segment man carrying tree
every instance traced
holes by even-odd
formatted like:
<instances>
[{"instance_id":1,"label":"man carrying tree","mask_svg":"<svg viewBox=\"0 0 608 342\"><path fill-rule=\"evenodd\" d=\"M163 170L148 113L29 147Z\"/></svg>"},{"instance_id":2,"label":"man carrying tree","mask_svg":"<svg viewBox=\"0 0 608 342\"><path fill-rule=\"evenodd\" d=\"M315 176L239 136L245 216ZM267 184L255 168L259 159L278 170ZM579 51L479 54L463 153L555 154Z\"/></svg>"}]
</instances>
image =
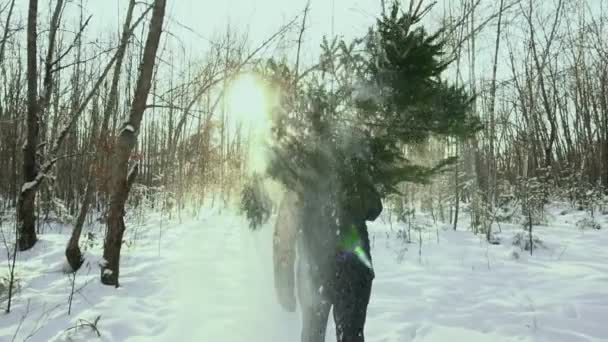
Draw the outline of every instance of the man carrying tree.
<instances>
[{"instance_id":1,"label":"man carrying tree","mask_svg":"<svg viewBox=\"0 0 608 342\"><path fill-rule=\"evenodd\" d=\"M295 311L295 294L294 267L297 267L297 293L303 321L302 342L324 341L329 312L332 305L338 341L363 341L363 331L374 273L371 258L370 245L365 220L375 220L382 210L379 194L371 187L362 187L356 206L342 207L335 213L333 204L324 202L319 193L305 193L302 199L298 199L299 194L287 193L280 209L274 235L275 285L280 302L287 311ZM298 253L297 266L295 264L295 249Z\"/></svg>"},{"instance_id":2,"label":"man carrying tree","mask_svg":"<svg viewBox=\"0 0 608 342\"><path fill-rule=\"evenodd\" d=\"M390 12L379 19L366 37L351 43L324 40L321 46L323 50L318 68L302 77L284 64L269 61L267 75L271 82L289 86L281 90L284 96L275 122L271 147L272 157L265 175L283 185L287 192L279 211L274 238L275 285L280 303L288 312L296 309L296 289L303 320L302 342L324 342L329 310L333 306L338 342L364 342L364 324L374 276L366 221L375 220L382 210L381 199L391 194L400 194L396 187L403 182L425 183L432 176L454 162L454 158L443 159L434 168L412 164L403 153L405 146L426 142L433 136L470 137L480 128L479 120L468 115L471 98L463 89L443 83L441 76L451 61L446 55L445 29L429 35L418 23L429 9L418 4L404 14L395 2ZM250 217L256 217L252 201L243 204Z\"/></svg>"}]
</instances>

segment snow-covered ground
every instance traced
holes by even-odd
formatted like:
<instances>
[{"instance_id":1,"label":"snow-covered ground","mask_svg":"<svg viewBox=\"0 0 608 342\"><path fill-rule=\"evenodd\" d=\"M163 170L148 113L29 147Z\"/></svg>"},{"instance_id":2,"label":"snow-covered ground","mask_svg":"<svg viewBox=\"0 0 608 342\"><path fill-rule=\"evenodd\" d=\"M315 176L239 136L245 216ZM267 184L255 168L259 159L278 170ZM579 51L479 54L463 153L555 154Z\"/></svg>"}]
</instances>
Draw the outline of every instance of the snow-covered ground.
<instances>
[{"instance_id":1,"label":"snow-covered ground","mask_svg":"<svg viewBox=\"0 0 608 342\"><path fill-rule=\"evenodd\" d=\"M121 264L121 288L115 289L99 285L100 234L98 228L92 227L98 236L90 241L87 252L87 262L76 277L71 315L68 315L68 301L72 286L71 281L63 272L63 249L67 240L67 232L55 227L42 237L34 250L20 255L17 267L19 288L11 315L0 314L0 341L220 341L225 342L298 341L299 323L297 314L283 313L273 297L270 227L254 233L250 232L244 219L234 214L209 209L192 219L183 219L182 223L152 214L147 216L143 224L134 221L129 224ZM378 222L370 224L374 263L376 274L366 328L367 341L403 342L488 341L608 341L608 219L604 216L598 219L605 229L580 231L574 225L585 213L576 211L563 212L558 206L549 209L547 225L534 227L545 246L532 256L511 246L511 238L520 227L502 224L502 245L489 245L463 228L455 232L444 226L433 227L423 234L421 259L416 233L412 244L406 243L397 231L398 227ZM6 253L0 249L0 277L6 274ZM327 341L335 341L334 330L329 327ZM96 321L100 338L88 324Z\"/></svg>"}]
</instances>

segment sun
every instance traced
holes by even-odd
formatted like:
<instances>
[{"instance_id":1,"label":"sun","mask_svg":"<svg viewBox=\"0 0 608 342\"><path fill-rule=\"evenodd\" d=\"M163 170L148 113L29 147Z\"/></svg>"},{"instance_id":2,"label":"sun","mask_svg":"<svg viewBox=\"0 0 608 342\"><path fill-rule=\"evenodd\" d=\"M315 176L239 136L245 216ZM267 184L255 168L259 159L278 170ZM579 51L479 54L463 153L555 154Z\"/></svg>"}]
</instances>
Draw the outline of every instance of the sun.
<instances>
[{"instance_id":1,"label":"sun","mask_svg":"<svg viewBox=\"0 0 608 342\"><path fill-rule=\"evenodd\" d=\"M268 162L266 144L271 134L271 106L273 98L268 86L256 75L247 73L240 75L231 81L228 85L226 96L227 113L231 122L238 127L248 140L248 149L247 168L249 172L263 172Z\"/></svg>"},{"instance_id":2,"label":"sun","mask_svg":"<svg viewBox=\"0 0 608 342\"><path fill-rule=\"evenodd\" d=\"M240 75L229 84L227 94L227 107L229 115L239 124L248 129L259 129L259 125L265 125L269 122L270 98L267 89L262 81L254 75L249 73Z\"/></svg>"}]
</instances>

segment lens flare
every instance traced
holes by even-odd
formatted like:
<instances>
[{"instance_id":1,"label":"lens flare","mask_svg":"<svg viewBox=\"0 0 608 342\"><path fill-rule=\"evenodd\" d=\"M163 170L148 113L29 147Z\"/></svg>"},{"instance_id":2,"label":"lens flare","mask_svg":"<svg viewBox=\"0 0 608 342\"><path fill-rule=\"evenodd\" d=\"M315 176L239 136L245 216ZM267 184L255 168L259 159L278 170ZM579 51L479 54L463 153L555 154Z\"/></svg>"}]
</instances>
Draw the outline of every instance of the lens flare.
<instances>
[{"instance_id":1,"label":"lens flare","mask_svg":"<svg viewBox=\"0 0 608 342\"><path fill-rule=\"evenodd\" d=\"M360 237L358 231L354 225L353 225L341 241L341 245L342 251L345 255L352 254L356 256L363 264L371 270L373 266L369 257L362 245L362 242Z\"/></svg>"},{"instance_id":2,"label":"lens flare","mask_svg":"<svg viewBox=\"0 0 608 342\"><path fill-rule=\"evenodd\" d=\"M267 164L267 159L265 144L271 133L271 116L270 114L272 97L268 88L261 79L252 74L243 74L232 80L228 87L226 95L227 103L227 110L234 125L241 129L248 141L248 163L247 168L250 174L257 172L263 172Z\"/></svg>"},{"instance_id":3,"label":"lens flare","mask_svg":"<svg viewBox=\"0 0 608 342\"><path fill-rule=\"evenodd\" d=\"M228 111L238 122L251 128L258 128L267 124L269 120L269 110L270 100L267 89L261 80L252 74L243 74L232 81L229 86L227 94Z\"/></svg>"}]
</instances>

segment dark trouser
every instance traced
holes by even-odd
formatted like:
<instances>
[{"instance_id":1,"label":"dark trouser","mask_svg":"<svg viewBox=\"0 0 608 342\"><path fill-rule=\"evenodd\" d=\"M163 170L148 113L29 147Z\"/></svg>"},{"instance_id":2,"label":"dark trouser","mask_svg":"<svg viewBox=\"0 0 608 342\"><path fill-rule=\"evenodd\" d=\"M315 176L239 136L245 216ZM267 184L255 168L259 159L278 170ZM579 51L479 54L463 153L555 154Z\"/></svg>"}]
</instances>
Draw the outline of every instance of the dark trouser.
<instances>
[{"instance_id":1,"label":"dark trouser","mask_svg":"<svg viewBox=\"0 0 608 342\"><path fill-rule=\"evenodd\" d=\"M300 277L299 300L301 307L303 323L302 336L302 342L324 342L329 312L332 307L336 326L337 342L363 342L367 308L370 297L373 277L373 272L353 255L341 258L337 261L334 276L323 282L321 277L310 276L310 268L305 265L301 266L299 275L309 278L305 280Z\"/></svg>"}]
</instances>

